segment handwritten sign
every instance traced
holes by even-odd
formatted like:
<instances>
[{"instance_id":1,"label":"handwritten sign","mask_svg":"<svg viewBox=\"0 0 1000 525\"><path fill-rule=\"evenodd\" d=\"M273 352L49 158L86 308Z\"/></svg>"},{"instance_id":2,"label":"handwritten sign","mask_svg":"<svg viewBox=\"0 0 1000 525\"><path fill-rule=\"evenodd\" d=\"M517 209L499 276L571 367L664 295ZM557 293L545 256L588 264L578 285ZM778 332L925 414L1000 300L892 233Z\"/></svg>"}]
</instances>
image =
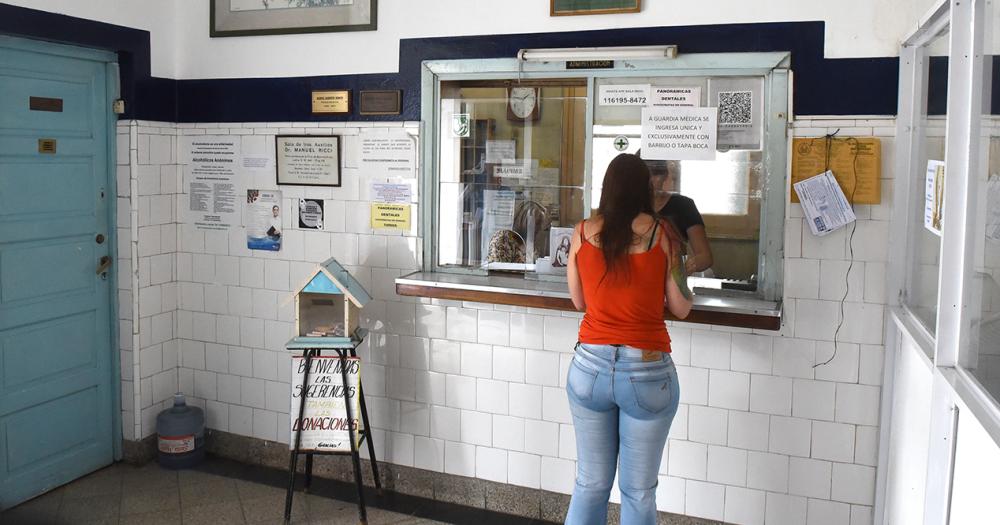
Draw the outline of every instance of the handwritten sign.
<instances>
[{"instance_id":1,"label":"handwritten sign","mask_svg":"<svg viewBox=\"0 0 1000 525\"><path fill-rule=\"evenodd\" d=\"M301 429L300 451L351 451L349 431L355 430L356 446L360 444L359 433L361 426L359 419L360 409L359 387L361 362L359 358L348 358L342 361L338 356L312 357L309 368L309 385L303 389L303 379L306 369L306 358L295 355L292 359L291 426L290 448L294 448L296 433ZM305 395L305 408L300 418L300 401ZM342 369L347 369L347 386L343 384ZM350 403L352 419L347 418L346 403Z\"/></svg>"}]
</instances>

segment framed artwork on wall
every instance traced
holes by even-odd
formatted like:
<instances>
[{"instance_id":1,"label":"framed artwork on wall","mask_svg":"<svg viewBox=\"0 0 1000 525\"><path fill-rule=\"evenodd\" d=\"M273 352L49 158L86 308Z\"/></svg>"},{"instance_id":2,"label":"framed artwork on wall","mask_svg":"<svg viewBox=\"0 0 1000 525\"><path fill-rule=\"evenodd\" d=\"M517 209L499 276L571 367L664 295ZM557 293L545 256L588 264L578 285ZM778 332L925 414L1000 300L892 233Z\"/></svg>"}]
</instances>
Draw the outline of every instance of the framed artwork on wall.
<instances>
[{"instance_id":1,"label":"framed artwork on wall","mask_svg":"<svg viewBox=\"0 0 1000 525\"><path fill-rule=\"evenodd\" d=\"M641 0L550 0L550 16L557 16L582 15L602 14L625 13L633 13L640 12L641 6Z\"/></svg>"},{"instance_id":2,"label":"framed artwork on wall","mask_svg":"<svg viewBox=\"0 0 1000 525\"><path fill-rule=\"evenodd\" d=\"M360 31L377 30L377 0L210 0L210 37L223 37L348 31Z\"/></svg>"}]
</instances>

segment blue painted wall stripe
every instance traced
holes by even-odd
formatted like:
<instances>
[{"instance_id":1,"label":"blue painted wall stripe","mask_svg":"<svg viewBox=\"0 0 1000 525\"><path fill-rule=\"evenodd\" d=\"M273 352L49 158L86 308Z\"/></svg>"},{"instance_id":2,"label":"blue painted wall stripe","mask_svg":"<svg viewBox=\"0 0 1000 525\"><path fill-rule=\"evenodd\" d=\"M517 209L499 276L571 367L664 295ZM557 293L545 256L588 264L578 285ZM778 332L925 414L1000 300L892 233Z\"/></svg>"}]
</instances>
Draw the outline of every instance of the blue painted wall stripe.
<instances>
[{"instance_id":1,"label":"blue painted wall stripe","mask_svg":"<svg viewBox=\"0 0 1000 525\"><path fill-rule=\"evenodd\" d=\"M682 53L752 51L790 51L795 86L793 110L796 115L893 115L897 112L898 59L894 57L824 59L824 22L793 22L622 29L544 33L405 39L400 42L399 73L270 78L176 80L151 76L149 33L145 31L0 3L0 33L117 51L122 73L122 93L127 102L125 118L185 122L312 121L387 121L420 119L420 62L432 59L513 57L519 48L677 44ZM343 116L313 116L309 109L311 89L350 88L355 98L361 89L403 89L403 113L399 116L362 116L356 113ZM930 114L942 114L945 105L946 69L939 60L931 63ZM1000 85L1000 63L993 61L994 85ZM1000 110L1000 89L993 91L993 112Z\"/></svg>"}]
</instances>

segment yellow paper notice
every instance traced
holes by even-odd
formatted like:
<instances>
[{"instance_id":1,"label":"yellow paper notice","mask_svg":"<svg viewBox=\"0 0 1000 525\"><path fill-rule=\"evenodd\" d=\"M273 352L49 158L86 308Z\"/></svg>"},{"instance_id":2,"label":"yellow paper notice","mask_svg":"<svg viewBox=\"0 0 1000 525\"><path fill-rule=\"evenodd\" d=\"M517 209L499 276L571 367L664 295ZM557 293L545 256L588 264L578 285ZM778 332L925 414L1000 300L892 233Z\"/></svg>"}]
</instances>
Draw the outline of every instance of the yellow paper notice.
<instances>
[{"instance_id":1,"label":"yellow paper notice","mask_svg":"<svg viewBox=\"0 0 1000 525\"><path fill-rule=\"evenodd\" d=\"M825 172L829 168L849 201L858 204L879 204L881 200L881 139L869 137L857 138L853 137L833 138L828 160L826 137L794 138L791 175L793 184ZM797 194L791 191L791 202L795 203L799 202Z\"/></svg>"},{"instance_id":2,"label":"yellow paper notice","mask_svg":"<svg viewBox=\"0 0 1000 525\"><path fill-rule=\"evenodd\" d=\"M409 231L411 228L411 206L404 204L373 203L371 206L371 228L378 229L402 230Z\"/></svg>"}]
</instances>

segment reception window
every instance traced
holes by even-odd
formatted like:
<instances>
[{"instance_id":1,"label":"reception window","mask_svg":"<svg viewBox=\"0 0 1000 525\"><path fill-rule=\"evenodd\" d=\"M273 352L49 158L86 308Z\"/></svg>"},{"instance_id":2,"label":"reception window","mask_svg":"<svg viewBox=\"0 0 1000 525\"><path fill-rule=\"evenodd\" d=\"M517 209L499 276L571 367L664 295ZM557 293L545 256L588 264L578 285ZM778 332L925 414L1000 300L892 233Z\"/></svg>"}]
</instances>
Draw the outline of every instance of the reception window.
<instances>
[{"instance_id":1,"label":"reception window","mask_svg":"<svg viewBox=\"0 0 1000 525\"><path fill-rule=\"evenodd\" d=\"M437 61L424 62L422 106L424 131L423 181L427 205L422 211L424 277L474 283L476 277L503 280L505 288L553 288L564 285L568 247L574 226L598 211L607 165L620 153L640 153L654 173L668 161L667 175L652 179L657 188L635 188L670 200L677 194L692 201L700 213L715 262L690 277L690 284L701 297L771 301L770 312L780 311L789 98L788 54L784 53L685 54L672 59L602 61L600 66L561 60L536 62L513 59ZM644 141L643 116L647 110L670 111L711 111L719 126L712 150L697 158L667 159L662 151L639 152Z\"/></svg>"}]
</instances>

